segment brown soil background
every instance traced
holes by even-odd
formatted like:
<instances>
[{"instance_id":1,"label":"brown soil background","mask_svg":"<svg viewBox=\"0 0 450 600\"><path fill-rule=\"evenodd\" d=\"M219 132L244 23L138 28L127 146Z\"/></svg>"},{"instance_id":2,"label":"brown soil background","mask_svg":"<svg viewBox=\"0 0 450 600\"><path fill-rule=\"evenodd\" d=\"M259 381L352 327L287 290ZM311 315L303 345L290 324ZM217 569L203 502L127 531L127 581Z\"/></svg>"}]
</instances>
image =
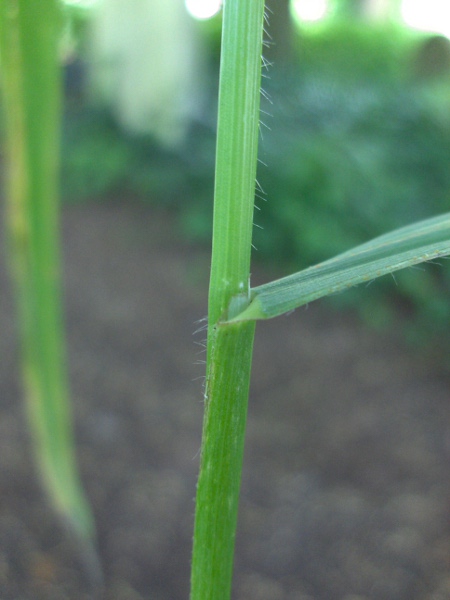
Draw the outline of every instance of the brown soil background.
<instances>
[{"instance_id":1,"label":"brown soil background","mask_svg":"<svg viewBox=\"0 0 450 600\"><path fill-rule=\"evenodd\" d=\"M17 344L10 287L2 255L0 268L0 597L4 600L179 600L188 598L189 566L202 414L203 332L193 334L206 312L208 257L205 250L189 246L177 236L170 217L129 202L66 207L63 214L64 273L70 371L80 469L97 520L99 556L104 576L104 589L94 588L92 566L57 520L36 482L20 391ZM257 331L236 554L233 600L448 600L450 596L450 398L448 377L429 360L402 344L400 332L370 333L350 314L328 312L320 302L286 317L262 324ZM268 279L259 271L254 282Z\"/></svg>"}]
</instances>

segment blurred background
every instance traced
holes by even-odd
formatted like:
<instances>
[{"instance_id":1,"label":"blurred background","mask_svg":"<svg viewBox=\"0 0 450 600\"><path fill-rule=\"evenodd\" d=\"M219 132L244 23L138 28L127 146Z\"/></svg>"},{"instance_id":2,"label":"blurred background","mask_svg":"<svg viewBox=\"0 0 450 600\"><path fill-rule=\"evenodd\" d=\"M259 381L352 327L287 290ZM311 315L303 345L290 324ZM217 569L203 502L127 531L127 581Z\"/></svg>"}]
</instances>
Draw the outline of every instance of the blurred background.
<instances>
[{"instance_id":1,"label":"blurred background","mask_svg":"<svg viewBox=\"0 0 450 600\"><path fill-rule=\"evenodd\" d=\"M284 273L310 265L383 232L449 209L450 169L450 40L450 15L445 3L416 0L272 0L264 54L262 94L260 165L258 179L266 203L257 199L254 259L279 266ZM127 192L154 206L173 211L181 234L188 240L209 243L211 226L216 107L221 18L219 0L154 1L81 0L67 4L67 27L64 60L67 99L63 143L63 197L66 202L89 202ZM373 326L383 326L398 318L396 306L405 318L405 333L412 340L440 334L450 321L450 306L447 300L450 273L447 268L431 266L421 271L411 269L374 285L369 293L359 290L334 299L334 305L354 306Z\"/></svg>"},{"instance_id":2,"label":"blurred background","mask_svg":"<svg viewBox=\"0 0 450 600\"><path fill-rule=\"evenodd\" d=\"M103 590L96 587L92 564L56 519L37 484L22 405L14 309L4 253L0 253L0 595L5 600L180 600L188 598L190 556L203 407L204 338L211 229L221 14L218 0L87 0L67 3L61 57L65 87L61 172L65 302L70 373L80 469L97 522L99 556L104 575ZM237 542L233 600L448 600L450 596L450 413L449 390L450 271L444 262L410 269L263 324L257 330ZM269 15L263 61L260 161L256 197L252 282L259 283L304 267L395 227L450 210L450 8L440 0L268 0Z\"/></svg>"}]
</instances>

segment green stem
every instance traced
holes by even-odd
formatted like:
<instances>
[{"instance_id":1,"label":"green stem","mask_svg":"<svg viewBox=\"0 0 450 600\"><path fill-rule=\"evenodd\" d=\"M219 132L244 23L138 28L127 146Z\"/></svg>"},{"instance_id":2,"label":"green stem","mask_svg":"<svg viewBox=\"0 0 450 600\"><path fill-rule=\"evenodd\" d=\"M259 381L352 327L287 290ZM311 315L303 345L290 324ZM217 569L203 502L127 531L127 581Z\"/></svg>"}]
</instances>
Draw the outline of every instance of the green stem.
<instances>
[{"instance_id":1,"label":"green stem","mask_svg":"<svg viewBox=\"0 0 450 600\"><path fill-rule=\"evenodd\" d=\"M36 458L46 490L65 521L83 538L93 536L93 521L79 482L75 463L65 363L65 353L60 295L59 260L59 208L57 198L61 89L58 56L61 27L61 6L58 0L3 0L0 4L0 46L6 129L6 143L8 166L7 218L12 270L15 282L22 344L24 382L29 419L33 434Z\"/></svg>"},{"instance_id":2,"label":"green stem","mask_svg":"<svg viewBox=\"0 0 450 600\"><path fill-rule=\"evenodd\" d=\"M264 9L264 0L226 0L224 6L219 102L212 257L209 302L207 371L201 461L197 493L191 587L191 600L227 600L230 596L235 538L254 332L254 323L219 324L227 314L231 299L239 305L232 308L239 311L248 303L250 295L250 263L255 180L256 176L262 36Z\"/></svg>"}]
</instances>

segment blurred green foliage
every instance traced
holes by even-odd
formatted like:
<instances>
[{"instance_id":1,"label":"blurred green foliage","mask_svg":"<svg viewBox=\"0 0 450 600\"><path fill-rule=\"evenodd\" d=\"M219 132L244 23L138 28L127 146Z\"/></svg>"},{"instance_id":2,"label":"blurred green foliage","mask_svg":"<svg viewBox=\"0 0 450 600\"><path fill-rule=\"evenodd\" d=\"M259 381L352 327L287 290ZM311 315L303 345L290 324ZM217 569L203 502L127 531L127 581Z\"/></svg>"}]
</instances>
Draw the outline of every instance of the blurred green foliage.
<instances>
[{"instance_id":1,"label":"blurred green foliage","mask_svg":"<svg viewBox=\"0 0 450 600\"><path fill-rule=\"evenodd\" d=\"M212 130L199 124L192 125L192 140L186 148L177 151L161 148L151 137L124 134L109 114L100 109L69 110L64 119L62 165L62 196L66 202L81 202L112 197L138 196L142 201L175 210L181 217L192 224L185 227L186 236L200 239L209 236L211 211L208 205L212 203L215 141L215 136ZM201 212L207 212L206 216L200 218ZM195 226L197 220L202 222Z\"/></svg>"},{"instance_id":2,"label":"blurred green foliage","mask_svg":"<svg viewBox=\"0 0 450 600\"><path fill-rule=\"evenodd\" d=\"M263 192L257 202L255 238L255 256L282 266L283 273L309 265L394 228L450 209L450 74L445 72L438 77L428 79L418 76L416 66L421 39L392 26L375 28L344 21L329 27L308 28L300 33L297 46L299 64L279 74L274 67L264 81L260 161L258 180ZM215 134L213 128L214 108L201 124L195 123L184 147L173 153L159 149L150 139L123 136L109 117L84 111L67 116L66 125L63 183L66 197L73 199L107 194L118 188L136 193L146 201L172 208L178 215L183 232L192 239L209 241L212 207ZM410 270L374 284L369 291L359 289L335 298L333 303L356 306L373 324L385 324L402 313L413 317L408 332L412 338L422 331L440 333L450 320L450 271L444 267L427 266L424 270Z\"/></svg>"},{"instance_id":3,"label":"blurred green foliage","mask_svg":"<svg viewBox=\"0 0 450 600\"><path fill-rule=\"evenodd\" d=\"M266 86L274 104L266 101L263 109L272 115L263 120L274 129L263 131L261 159L269 168L261 167L258 178L268 200L255 215L255 221L263 228L255 230L254 242L259 254L289 265L286 271L313 264L377 235L408 223L450 210L450 73L443 71L440 77L428 78L417 74L423 39L392 27L378 29L343 21L329 29L318 29L300 38L301 61L297 70L282 78L273 77ZM368 290L360 288L333 298L334 305L356 306L372 325L385 325L398 316L410 317L407 333L411 339L420 339L423 331L430 338L446 327L450 316L450 272L448 268L428 266L423 269L408 270L377 282Z\"/></svg>"}]
</instances>

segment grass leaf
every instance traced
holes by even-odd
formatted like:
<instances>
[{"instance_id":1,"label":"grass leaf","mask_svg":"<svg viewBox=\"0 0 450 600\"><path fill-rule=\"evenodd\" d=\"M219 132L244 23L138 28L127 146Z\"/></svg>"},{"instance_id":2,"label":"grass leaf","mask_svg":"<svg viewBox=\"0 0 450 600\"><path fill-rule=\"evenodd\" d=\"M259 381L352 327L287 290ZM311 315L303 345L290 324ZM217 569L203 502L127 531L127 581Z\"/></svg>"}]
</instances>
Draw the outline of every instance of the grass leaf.
<instances>
[{"instance_id":1,"label":"grass leaf","mask_svg":"<svg viewBox=\"0 0 450 600\"><path fill-rule=\"evenodd\" d=\"M62 27L61 4L56 0L0 2L0 40L2 89L6 139L5 144L7 162L6 215L11 273L15 284L17 310L22 348L22 369L28 416L34 444L33 450L44 488L65 523L85 542L84 548L90 549L94 531L93 518L79 479L76 463L67 377L62 306L61 302L58 182L61 102L61 77L58 56Z\"/></svg>"},{"instance_id":2,"label":"grass leaf","mask_svg":"<svg viewBox=\"0 0 450 600\"><path fill-rule=\"evenodd\" d=\"M229 314L228 322L267 319L281 315L322 297L337 293L363 282L369 282L379 277L416 264L436 259L450 254L450 212L436 217L418 222L378 237L324 262L283 278L251 289L250 302L246 308L237 314Z\"/></svg>"}]
</instances>

